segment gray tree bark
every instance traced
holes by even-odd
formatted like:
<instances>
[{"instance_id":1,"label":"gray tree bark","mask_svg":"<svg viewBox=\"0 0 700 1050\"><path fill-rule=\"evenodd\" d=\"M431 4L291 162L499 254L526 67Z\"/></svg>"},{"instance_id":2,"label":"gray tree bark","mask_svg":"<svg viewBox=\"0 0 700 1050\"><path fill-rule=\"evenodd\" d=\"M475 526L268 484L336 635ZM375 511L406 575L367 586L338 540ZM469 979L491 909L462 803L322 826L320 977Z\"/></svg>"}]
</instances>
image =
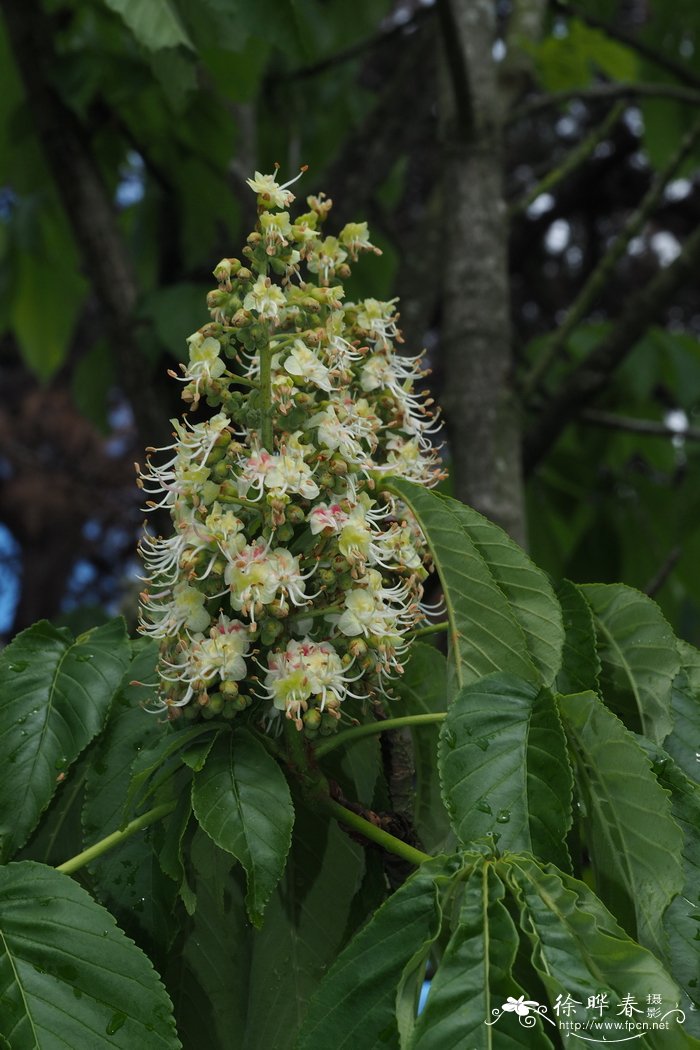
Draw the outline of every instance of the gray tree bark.
<instances>
[{"instance_id":1,"label":"gray tree bark","mask_svg":"<svg viewBox=\"0 0 700 1050\"><path fill-rule=\"evenodd\" d=\"M443 284L445 387L443 399L452 456L451 472L457 496L497 523L522 545L526 540L519 413L513 389L507 252L508 238L506 212L502 194L502 121L497 69L492 53L495 36L495 3L491 0L440 0L446 70L442 124L445 269Z\"/></svg>"}]
</instances>

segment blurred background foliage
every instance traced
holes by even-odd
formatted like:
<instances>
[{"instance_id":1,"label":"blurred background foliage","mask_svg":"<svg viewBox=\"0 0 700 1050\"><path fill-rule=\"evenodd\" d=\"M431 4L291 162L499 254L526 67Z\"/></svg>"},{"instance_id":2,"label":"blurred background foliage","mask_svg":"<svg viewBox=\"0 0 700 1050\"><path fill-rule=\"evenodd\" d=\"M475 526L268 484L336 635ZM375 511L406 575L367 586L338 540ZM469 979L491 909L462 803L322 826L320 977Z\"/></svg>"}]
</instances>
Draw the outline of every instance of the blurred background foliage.
<instances>
[{"instance_id":1,"label":"blurred background foliage","mask_svg":"<svg viewBox=\"0 0 700 1050\"><path fill-rule=\"evenodd\" d=\"M324 190L336 200L335 221L367 218L383 254L358 265L348 292L354 297L400 295L407 349L427 347L438 399L444 384L443 338L445 273L460 262L444 236L457 188L447 166L445 27L450 4L390 0L2 0L0 26L0 348L0 624L7 637L42 616L92 624L117 608L131 612L137 587L134 547L142 516L131 463L168 439L168 419L179 412L179 389L165 374L186 356L186 336L206 322L205 296L218 258L238 253L255 216L245 177L279 163L285 179L310 165L296 195ZM677 263L699 228L700 7L695 0L589 0L579 8L559 0L498 0L491 57L501 88L503 186L508 223L513 386L524 437L528 547L543 568L578 581L622 581L653 593L680 634L700 643L700 303L698 251ZM612 345L616 355L594 392L577 397L576 383L593 357ZM517 17L534 13L537 29L519 32Z\"/></svg>"}]
</instances>

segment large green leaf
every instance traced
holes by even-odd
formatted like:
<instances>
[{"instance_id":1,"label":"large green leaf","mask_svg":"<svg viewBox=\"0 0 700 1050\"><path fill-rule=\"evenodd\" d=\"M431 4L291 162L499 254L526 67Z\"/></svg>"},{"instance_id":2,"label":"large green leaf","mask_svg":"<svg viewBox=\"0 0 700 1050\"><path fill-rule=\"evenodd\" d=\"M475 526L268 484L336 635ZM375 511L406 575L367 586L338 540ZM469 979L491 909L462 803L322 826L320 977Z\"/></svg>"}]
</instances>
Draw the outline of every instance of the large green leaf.
<instances>
[{"instance_id":1,"label":"large green leaf","mask_svg":"<svg viewBox=\"0 0 700 1050\"><path fill-rule=\"evenodd\" d=\"M434 940L440 929L441 913L438 897L438 880L453 873L446 871L444 857L424 864L408 881L387 900L335 961L311 1001L298 1043L298 1050L347 1050L351 1047L366 1050L394 1050L399 1045L395 1008L396 991L405 968L417 954Z\"/></svg>"},{"instance_id":2,"label":"large green leaf","mask_svg":"<svg viewBox=\"0 0 700 1050\"><path fill-rule=\"evenodd\" d=\"M502 529L465 504L442 496L486 563L491 574L507 601L514 618L522 629L528 653L544 684L551 685L561 665L564 632L560 607L548 577Z\"/></svg>"},{"instance_id":3,"label":"large green leaf","mask_svg":"<svg viewBox=\"0 0 700 1050\"><path fill-rule=\"evenodd\" d=\"M557 587L557 594L561 607L565 632L565 639L562 657L562 666L557 676L556 684L558 692L565 694L580 692L590 689L597 690L600 667L600 660L597 653L595 629L591 608L583 597L579 587L567 580L562 580Z\"/></svg>"},{"instance_id":4,"label":"large green leaf","mask_svg":"<svg viewBox=\"0 0 700 1050\"><path fill-rule=\"evenodd\" d=\"M35 862L19 862L0 868L0 1033L14 1050L65 1050L69 1048L163 1050L180 1046L174 1030L171 1004L149 960L116 926L113 917L70 878Z\"/></svg>"},{"instance_id":5,"label":"large green leaf","mask_svg":"<svg viewBox=\"0 0 700 1050\"><path fill-rule=\"evenodd\" d=\"M436 974L432 980L426 1005L417 1022L410 1046L412 1050L504 1050L539 1050L553 1046L540 1026L522 1027L518 1024L500 1026L491 1020L493 1013L498 1012L509 997L517 998L525 992L512 977L512 969L518 947L518 932L503 902L505 894L504 886L491 864L482 864L471 873L465 886L457 926L443 954Z\"/></svg>"},{"instance_id":6,"label":"large green leaf","mask_svg":"<svg viewBox=\"0 0 700 1050\"><path fill-rule=\"evenodd\" d=\"M444 849L450 832L450 824L441 795L437 766L439 728L438 724L420 726L412 730L413 748L415 767L415 827L423 846L430 852ZM400 714L429 714L445 711L447 707L447 672L445 656L435 648L420 642L413 642L403 674L394 684L394 690L401 697Z\"/></svg>"},{"instance_id":7,"label":"large green leaf","mask_svg":"<svg viewBox=\"0 0 700 1050\"><path fill-rule=\"evenodd\" d=\"M681 667L675 637L657 605L647 595L621 584L587 584L580 587L593 612L602 667L600 679L603 698L620 716L629 728L642 734L660 744L672 728L670 708L672 682Z\"/></svg>"},{"instance_id":8,"label":"large green leaf","mask_svg":"<svg viewBox=\"0 0 700 1050\"><path fill-rule=\"evenodd\" d=\"M664 911L684 884L681 864L682 834L672 816L669 796L659 785L647 757L634 737L593 692L558 698L565 730L571 742L581 803L581 817L598 893L628 932L663 958L666 953L662 922Z\"/></svg>"},{"instance_id":9,"label":"large green leaf","mask_svg":"<svg viewBox=\"0 0 700 1050\"><path fill-rule=\"evenodd\" d=\"M700 948L698 932L700 928L700 786L688 777L665 751L651 743L640 740L651 760L654 771L662 787L670 792L673 817L683 832L682 860L684 876L684 884L682 890L669 906L664 915L664 925L668 938L668 950L671 972L684 989L696 1007L700 1007ZM700 1016L694 1011L689 1014L687 1028L696 1036L700 1036Z\"/></svg>"},{"instance_id":10,"label":"large green leaf","mask_svg":"<svg viewBox=\"0 0 700 1050\"><path fill-rule=\"evenodd\" d=\"M247 907L252 922L260 927L264 909L283 872L290 845L294 811L286 780L278 764L261 743L245 730L237 730L219 737L208 756L202 771L195 776L192 796L194 812L201 826L217 844L238 859L245 869L248 877Z\"/></svg>"},{"instance_id":11,"label":"large green leaf","mask_svg":"<svg viewBox=\"0 0 700 1050\"><path fill-rule=\"evenodd\" d=\"M681 672L674 681L672 689L671 702L674 724L671 732L664 742L664 747L688 776L695 781L700 781L700 651L686 643L679 641L678 646L681 662Z\"/></svg>"},{"instance_id":12,"label":"large green leaf","mask_svg":"<svg viewBox=\"0 0 700 1050\"><path fill-rule=\"evenodd\" d=\"M74 640L68 629L57 629L44 620L23 632L0 654L0 852L0 859L8 859L27 839L67 769L102 728L128 662L129 654L123 620L117 619Z\"/></svg>"},{"instance_id":13,"label":"large green leaf","mask_svg":"<svg viewBox=\"0 0 700 1050\"><path fill-rule=\"evenodd\" d=\"M558 996L576 1001L574 1019L598 1020L599 1015L587 1009L588 997L607 995L608 1011L601 1020L626 1020L618 1014L622 998L629 995L644 1010L649 994L660 996L662 1014L674 1010L680 998L679 989L655 957L628 937L600 901L584 883L565 875L550 865L542 867L532 858L510 854L497 863L497 870L513 890L520 903L522 928L531 941L533 962L553 1005ZM651 1050L686 1050L697 1044L684 1032L678 1014L669 1017L670 1029L644 1032L645 1044ZM605 1041L605 1031L599 1031L600 1041Z\"/></svg>"},{"instance_id":14,"label":"large green leaf","mask_svg":"<svg viewBox=\"0 0 700 1050\"><path fill-rule=\"evenodd\" d=\"M151 50L181 46L193 47L174 5L168 0L150 0L145 4L138 0L104 0L105 4L123 19L140 44Z\"/></svg>"},{"instance_id":15,"label":"large green leaf","mask_svg":"<svg viewBox=\"0 0 700 1050\"><path fill-rule=\"evenodd\" d=\"M562 868L570 866L564 840L571 823L572 776L567 757L566 742L551 692L509 675L492 675L463 689L450 707L440 735L439 763L443 795L456 834L464 845L490 834L501 849L528 850L545 860L556 860Z\"/></svg>"},{"instance_id":16,"label":"large green leaf","mask_svg":"<svg viewBox=\"0 0 700 1050\"><path fill-rule=\"evenodd\" d=\"M252 940L244 902L244 885L241 870L232 856L219 847L198 827L192 838L189 856L191 863L188 875L197 901L196 910L188 921L164 972L165 982L174 1004L179 1034L185 1050L242 1050L245 1036Z\"/></svg>"},{"instance_id":17,"label":"large green leaf","mask_svg":"<svg viewBox=\"0 0 700 1050\"><path fill-rule=\"evenodd\" d=\"M391 479L390 488L411 510L424 533L442 583L450 626L449 638L453 651L456 680L459 687L495 671L505 671L533 681L540 677L528 655L524 632L515 618L508 601L475 544L466 533L452 504L431 491L400 479Z\"/></svg>"},{"instance_id":18,"label":"large green leaf","mask_svg":"<svg viewBox=\"0 0 700 1050\"><path fill-rule=\"evenodd\" d=\"M351 905L364 869L364 852L334 821L328 829L328 821L299 806L294 829L292 845L284 874L267 908L263 928L253 937L246 1016L244 1050L271 1047L282 1050L292 1047L312 994L344 945Z\"/></svg>"}]
</instances>

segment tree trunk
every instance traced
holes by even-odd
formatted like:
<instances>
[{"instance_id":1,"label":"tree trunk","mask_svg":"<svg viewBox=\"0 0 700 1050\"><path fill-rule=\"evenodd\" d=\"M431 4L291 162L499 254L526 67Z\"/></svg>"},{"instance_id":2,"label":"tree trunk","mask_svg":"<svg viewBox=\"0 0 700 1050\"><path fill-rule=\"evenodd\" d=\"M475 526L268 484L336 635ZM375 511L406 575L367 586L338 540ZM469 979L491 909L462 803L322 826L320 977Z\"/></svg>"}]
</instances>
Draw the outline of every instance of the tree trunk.
<instances>
[{"instance_id":1,"label":"tree trunk","mask_svg":"<svg viewBox=\"0 0 700 1050\"><path fill-rule=\"evenodd\" d=\"M443 284L445 387L443 398L452 457L451 472L457 496L503 527L517 541L524 545L526 532L521 464L519 414L513 390L512 377L506 212L502 196L502 127L498 84L492 50L495 34L495 4L490 0L441 0L443 43L448 76L444 91L442 130L445 269Z\"/></svg>"}]
</instances>

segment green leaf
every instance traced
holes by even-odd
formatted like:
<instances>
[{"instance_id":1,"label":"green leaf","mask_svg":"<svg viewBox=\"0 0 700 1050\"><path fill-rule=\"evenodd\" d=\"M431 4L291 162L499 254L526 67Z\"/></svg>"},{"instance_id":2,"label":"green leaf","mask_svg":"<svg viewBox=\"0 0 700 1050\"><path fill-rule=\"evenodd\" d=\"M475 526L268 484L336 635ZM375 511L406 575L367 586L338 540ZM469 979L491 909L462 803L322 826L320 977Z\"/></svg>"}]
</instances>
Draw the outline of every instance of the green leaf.
<instances>
[{"instance_id":1,"label":"green leaf","mask_svg":"<svg viewBox=\"0 0 700 1050\"><path fill-rule=\"evenodd\" d=\"M588 996L607 994L611 1015L616 1014L622 998L630 994L638 1004L645 1004L647 995L653 992L662 998L662 1013L674 1009L679 999L679 989L655 957L628 937L596 896L585 884L558 871L551 865L542 868L532 857L511 855L496 863L497 871L514 892L520 904L522 928L532 943L532 960L553 1004L560 994L563 1000L568 995L579 1004L588 1018L598 1016L586 1011ZM670 1018L671 1030L645 1031L645 1045L654 1050L689 1050L691 1043L675 1016Z\"/></svg>"},{"instance_id":2,"label":"green leaf","mask_svg":"<svg viewBox=\"0 0 700 1050\"><path fill-rule=\"evenodd\" d=\"M190 744L203 738L224 732L223 727L215 724L202 724L184 728L176 728L170 723L165 727L160 725L161 732L150 739L145 747L139 748L131 767L131 779L129 783L122 819L123 824L128 822L129 814L144 803L176 770L181 762L187 765L183 754Z\"/></svg>"},{"instance_id":3,"label":"green leaf","mask_svg":"<svg viewBox=\"0 0 700 1050\"><path fill-rule=\"evenodd\" d=\"M218 848L202 830L197 827L190 848L191 869L188 874L198 904L164 972L166 985L173 999L179 1033L186 1050L243 1050L248 1002L248 989L252 946L251 931L246 915L242 880L238 877L240 869L231 855Z\"/></svg>"},{"instance_id":4,"label":"green leaf","mask_svg":"<svg viewBox=\"0 0 700 1050\"><path fill-rule=\"evenodd\" d=\"M498 842L498 849L529 850L543 859L556 859L562 867L570 867L564 840L571 823L572 776L567 757L566 741L550 691L508 675L493 675L463 689L450 707L440 734L439 764L443 795L456 834L464 845L488 835Z\"/></svg>"},{"instance_id":5,"label":"green leaf","mask_svg":"<svg viewBox=\"0 0 700 1050\"><path fill-rule=\"evenodd\" d=\"M505 671L533 681L538 680L538 675L528 655L524 633L514 617L508 602L474 543L465 532L452 503L429 490L400 479L391 479L387 486L406 504L416 518L425 535L443 586L450 625L449 637L453 652L457 682L460 687L495 671Z\"/></svg>"},{"instance_id":6,"label":"green leaf","mask_svg":"<svg viewBox=\"0 0 700 1050\"><path fill-rule=\"evenodd\" d=\"M259 927L262 923L263 911L283 871L291 839L294 811L286 780L278 764L261 743L245 730L238 730L218 738L201 772L195 775L192 798L194 812L199 823L216 844L236 857L245 869L248 877L247 907L252 922Z\"/></svg>"},{"instance_id":7,"label":"green leaf","mask_svg":"<svg viewBox=\"0 0 700 1050\"><path fill-rule=\"evenodd\" d=\"M486 1023L508 998L523 996L524 992L511 975L518 948L518 932L504 903L505 887L491 864L482 864L471 873L465 886L457 926L448 943L432 981L426 1005L418 1019L410 1046L411 1050L489 1050L543 1049L553 1046L540 1026L524 1028L517 1024L499 1027Z\"/></svg>"},{"instance_id":8,"label":"green leaf","mask_svg":"<svg viewBox=\"0 0 700 1050\"><path fill-rule=\"evenodd\" d=\"M106 6L122 18L140 44L150 50L175 47L182 45L192 48L192 43L182 24L176 9L168 0L150 0L145 4L139 0L104 0Z\"/></svg>"},{"instance_id":9,"label":"green leaf","mask_svg":"<svg viewBox=\"0 0 700 1050\"><path fill-rule=\"evenodd\" d=\"M666 953L662 922L664 911L683 885L681 862L682 834L672 817L669 795L659 786L648 759L633 736L593 692L558 698L565 730L570 740L575 762L576 778L582 809L582 820L598 893L626 929L663 958Z\"/></svg>"},{"instance_id":10,"label":"green leaf","mask_svg":"<svg viewBox=\"0 0 700 1050\"><path fill-rule=\"evenodd\" d=\"M680 673L673 682L671 698L672 713L674 722L673 729L664 742L664 747L688 776L695 781L700 781L700 698L700 651L685 642L679 641L678 648L682 666Z\"/></svg>"},{"instance_id":11,"label":"green leaf","mask_svg":"<svg viewBox=\"0 0 700 1050\"><path fill-rule=\"evenodd\" d=\"M528 653L544 684L551 685L561 665L564 631L560 606L547 576L503 530L466 505L442 496L486 563L493 578L507 601L514 619L522 629Z\"/></svg>"},{"instance_id":12,"label":"green leaf","mask_svg":"<svg viewBox=\"0 0 700 1050\"><path fill-rule=\"evenodd\" d=\"M660 744L672 728L670 708L672 682L680 668L675 637L657 605L647 595L621 584L586 584L580 588L593 611L602 666L600 678L603 698L620 716L629 728L641 734Z\"/></svg>"},{"instance_id":13,"label":"green leaf","mask_svg":"<svg viewBox=\"0 0 700 1050\"><path fill-rule=\"evenodd\" d=\"M86 746L101 730L127 664L129 655L123 620L117 619L74 640L67 629L57 629L44 620L23 632L0 654L0 718L3 728L0 734L0 856L5 861L25 842L54 793L57 782Z\"/></svg>"},{"instance_id":14,"label":"green leaf","mask_svg":"<svg viewBox=\"0 0 700 1050\"><path fill-rule=\"evenodd\" d=\"M450 824L441 795L437 764L439 725L424 725L412 730L415 771L415 825L420 841L429 853L444 849L450 832ZM417 641L411 645L409 657L405 665L403 674L394 684L393 689L401 697L400 714L424 714L445 711L447 707L447 672L445 656L433 647Z\"/></svg>"},{"instance_id":15,"label":"green leaf","mask_svg":"<svg viewBox=\"0 0 700 1050\"><path fill-rule=\"evenodd\" d=\"M363 1050L384 1050L398 1046L398 1032L395 1013L395 995L405 967L422 947L434 940L440 928L441 914L437 891L439 878L447 876L444 857L425 864L382 905L336 960L311 1001L297 1046L299 1050L345 1050L361 1046Z\"/></svg>"},{"instance_id":16,"label":"green leaf","mask_svg":"<svg viewBox=\"0 0 700 1050\"><path fill-rule=\"evenodd\" d=\"M267 1047L284 1050L293 1046L311 996L344 945L352 901L359 886L364 868L364 852L334 821L328 827L328 821L299 806L290 853L284 874L267 908L263 927L252 939L245 1035L245 1048Z\"/></svg>"},{"instance_id":17,"label":"green leaf","mask_svg":"<svg viewBox=\"0 0 700 1050\"><path fill-rule=\"evenodd\" d=\"M15 1050L62 1050L66 1048L163 1050L180 1047L174 1028L171 1004L151 964L144 954L117 928L113 918L70 878L37 863L24 861L0 869L0 1032Z\"/></svg>"},{"instance_id":18,"label":"green leaf","mask_svg":"<svg viewBox=\"0 0 700 1050\"><path fill-rule=\"evenodd\" d=\"M672 814L683 833L682 861L685 884L678 896L671 902L664 915L664 925L668 938L671 973L684 989L696 1007L700 1007L700 990L698 976L700 913L700 786L688 777L663 749L640 738L640 744L649 755L655 773L662 787L670 793ZM689 1014L686 1027L696 1036L700 1036L700 1017L693 1011Z\"/></svg>"},{"instance_id":19,"label":"green leaf","mask_svg":"<svg viewBox=\"0 0 700 1050\"><path fill-rule=\"evenodd\" d=\"M78 411L105 434L109 433L108 409L110 392L116 383L116 373L115 362L110 348L106 341L98 341L82 356L73 369L72 376L72 396Z\"/></svg>"},{"instance_id":20,"label":"green leaf","mask_svg":"<svg viewBox=\"0 0 700 1050\"><path fill-rule=\"evenodd\" d=\"M583 597L579 588L568 580L562 580L557 587L557 594L561 607L565 632L565 639L562 657L562 666L557 676L556 685L559 693L566 694L598 689L598 677L600 670L600 660L597 653L595 629L591 608Z\"/></svg>"}]
</instances>

